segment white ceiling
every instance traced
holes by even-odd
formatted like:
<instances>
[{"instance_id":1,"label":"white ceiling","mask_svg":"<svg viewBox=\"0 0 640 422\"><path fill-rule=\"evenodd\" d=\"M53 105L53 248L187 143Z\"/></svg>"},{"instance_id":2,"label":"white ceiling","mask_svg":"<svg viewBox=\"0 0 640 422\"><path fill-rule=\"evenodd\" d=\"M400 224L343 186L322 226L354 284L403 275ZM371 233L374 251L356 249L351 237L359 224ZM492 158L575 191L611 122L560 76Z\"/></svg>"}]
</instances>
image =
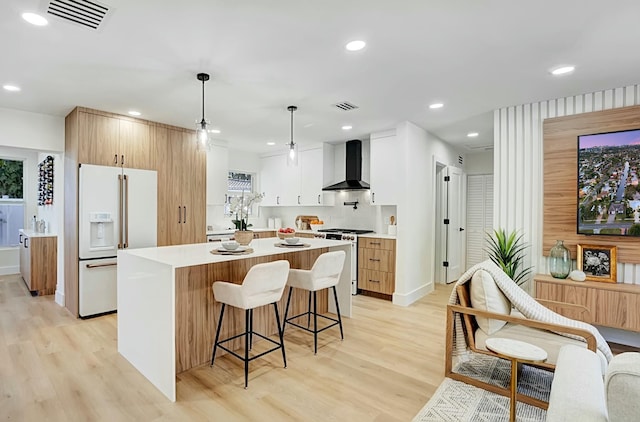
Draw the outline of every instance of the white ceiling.
<instances>
[{"instance_id":1,"label":"white ceiling","mask_svg":"<svg viewBox=\"0 0 640 422\"><path fill-rule=\"evenodd\" d=\"M142 111L142 118L190 128L201 118L201 83L195 78L198 71L212 74L206 85L206 117L223 132L215 136L238 148L264 152L282 147L289 140L289 104L300 107L295 116L295 140L301 144L362 138L373 132L391 128L408 119L456 146L493 144L493 110L501 107L639 83L640 57L638 52L640 1L562 0L519 1L507 0L323 0L314 2L302 0L99 0L113 10L98 32L50 16L47 27L35 27L20 19L22 11L46 11L46 0L1 0L0 5L0 84L18 84L23 90L15 94L0 89L0 107L64 116L76 105L125 114L132 109ZM578 70L570 76L552 77L547 70L561 64L575 64ZM368 46L360 52L347 52L343 45L354 39L366 40ZM344 113L331 105L346 100L360 107ZM431 102L443 102L446 107L435 111L427 109ZM474 141L465 136L468 131L481 132ZM340 129L346 123L354 126L350 134ZM266 146L267 141L277 141L276 147Z\"/></svg>"}]
</instances>

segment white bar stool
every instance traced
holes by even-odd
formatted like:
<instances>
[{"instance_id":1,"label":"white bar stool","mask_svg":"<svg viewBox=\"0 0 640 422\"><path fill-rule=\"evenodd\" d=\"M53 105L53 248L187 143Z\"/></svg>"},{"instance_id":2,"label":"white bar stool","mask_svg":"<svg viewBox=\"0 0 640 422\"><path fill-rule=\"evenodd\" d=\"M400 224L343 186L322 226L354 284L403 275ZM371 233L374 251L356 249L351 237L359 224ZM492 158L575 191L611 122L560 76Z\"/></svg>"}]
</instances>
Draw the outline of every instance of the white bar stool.
<instances>
[{"instance_id":1,"label":"white bar stool","mask_svg":"<svg viewBox=\"0 0 640 422\"><path fill-rule=\"evenodd\" d=\"M337 294L335 286L338 284L344 266L346 253L343 251L334 251L325 253L319 256L310 270L305 270L293 269L289 270L289 276L287 282L289 290L283 326L283 333L287 323L310 332L314 333L314 354L317 354L317 339L318 333L339 324L341 339L344 339L343 330ZM323 315L317 315L317 291L332 288L335 302L338 320ZM305 289L309 291L309 304L308 311L289 318L287 317L293 288ZM318 330L317 319L318 317L333 321L333 323ZM292 321L307 314L307 327L302 326ZM313 315L314 323L313 329L309 329L311 315ZM313 292L313 312L311 309L311 302Z\"/></svg>"},{"instance_id":2,"label":"white bar stool","mask_svg":"<svg viewBox=\"0 0 640 422\"><path fill-rule=\"evenodd\" d=\"M281 298L287 281L290 266L288 261L283 260L254 265L247 273L241 285L222 281L215 281L212 287L215 300L222 303L211 359L211 367L213 364L218 346L244 362L245 390L248 385L248 369L250 361L281 348L284 365L286 369L286 358L283 337L283 332L280 322L277 303ZM259 333L253 332L253 309L268 304L273 304L280 342L279 343ZM245 310L245 331L225 340L219 340L223 317L226 305ZM276 345L277 346L252 357L249 357L249 351L252 346L252 338L254 334ZM242 336L245 337L244 357L227 348L222 344Z\"/></svg>"}]
</instances>

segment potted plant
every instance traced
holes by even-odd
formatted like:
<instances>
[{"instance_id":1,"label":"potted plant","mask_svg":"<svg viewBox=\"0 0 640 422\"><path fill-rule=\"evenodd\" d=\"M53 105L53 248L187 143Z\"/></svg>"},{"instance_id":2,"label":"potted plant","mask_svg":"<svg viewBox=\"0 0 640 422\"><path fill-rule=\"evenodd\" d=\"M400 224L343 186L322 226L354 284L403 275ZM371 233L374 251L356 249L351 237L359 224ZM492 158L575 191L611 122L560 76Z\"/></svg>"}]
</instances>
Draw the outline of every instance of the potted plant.
<instances>
[{"instance_id":1,"label":"potted plant","mask_svg":"<svg viewBox=\"0 0 640 422\"><path fill-rule=\"evenodd\" d=\"M251 192L245 194L244 190L241 195L236 197L232 198L230 206L231 213L235 215L235 219L232 221L236 227L235 240L242 245L248 245L253 238L253 231L247 229L253 225L248 224L248 215L252 205L261 201L263 197L263 194Z\"/></svg>"},{"instance_id":2,"label":"potted plant","mask_svg":"<svg viewBox=\"0 0 640 422\"><path fill-rule=\"evenodd\" d=\"M486 251L489 255L490 259L502 269L516 284L520 285L526 281L527 277L531 272L532 267L524 268L525 251L527 247L523 241L523 234L520 234L515 230L509 233L504 229L493 230L493 234L487 233L488 245Z\"/></svg>"}]
</instances>

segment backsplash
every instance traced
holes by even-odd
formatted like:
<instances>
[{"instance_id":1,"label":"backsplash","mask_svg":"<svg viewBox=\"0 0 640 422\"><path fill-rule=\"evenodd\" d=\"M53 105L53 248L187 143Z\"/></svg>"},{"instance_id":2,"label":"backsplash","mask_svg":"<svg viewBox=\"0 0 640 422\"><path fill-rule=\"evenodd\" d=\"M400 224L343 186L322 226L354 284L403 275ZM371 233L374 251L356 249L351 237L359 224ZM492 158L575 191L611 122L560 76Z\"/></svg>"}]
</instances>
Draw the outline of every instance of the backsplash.
<instances>
[{"instance_id":1,"label":"backsplash","mask_svg":"<svg viewBox=\"0 0 640 422\"><path fill-rule=\"evenodd\" d=\"M295 206L287 207L260 207L257 213L249 218L249 223L258 228L266 228L268 218L281 218L283 227L295 227L295 218L299 215L315 215L324 221L324 228L338 228L371 229L379 233L386 233L391 215L396 215L396 206L377 206L369 204L369 191L350 191L348 192L336 192L335 205L330 207ZM207 211L207 225L213 225L215 230L224 229L233 227L230 217L223 216L223 206L208 206ZM351 206L345 206L343 202L352 202L358 201L357 210Z\"/></svg>"}]
</instances>

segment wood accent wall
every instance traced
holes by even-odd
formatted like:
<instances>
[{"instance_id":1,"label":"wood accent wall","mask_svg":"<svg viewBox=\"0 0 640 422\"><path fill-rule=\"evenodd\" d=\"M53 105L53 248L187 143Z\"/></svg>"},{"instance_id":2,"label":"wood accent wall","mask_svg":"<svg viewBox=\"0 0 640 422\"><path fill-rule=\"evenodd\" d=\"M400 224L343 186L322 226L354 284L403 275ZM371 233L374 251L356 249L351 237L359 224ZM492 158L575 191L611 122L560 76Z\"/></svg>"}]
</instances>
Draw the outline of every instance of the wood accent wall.
<instances>
[{"instance_id":1,"label":"wood accent wall","mask_svg":"<svg viewBox=\"0 0 640 422\"><path fill-rule=\"evenodd\" d=\"M78 267L78 164L79 142L79 118L78 107L65 118L64 193L65 191L64 212L64 297L65 306L71 314L77 317L79 312L78 295L79 280Z\"/></svg>"},{"instance_id":2,"label":"wood accent wall","mask_svg":"<svg viewBox=\"0 0 640 422\"><path fill-rule=\"evenodd\" d=\"M317 258L329 250L325 248L240 260L176 269L176 327L176 374L196 366L210 362L213 343L221 306L213 296L212 285L214 281L226 281L241 284L247 272L253 265L280 260L289 260L291 268L310 269ZM228 306L225 310L220 338L225 339L245 330L244 311ZM264 335L273 335L277 333L273 306L265 306L254 310L254 330ZM296 315L306 311L308 303L308 292L295 288L289 315ZM318 312L326 313L328 308L327 289L318 293ZM284 317L288 288L286 288L278 305L281 321ZM228 343L228 347L236 349L242 346L242 339L238 339L233 342ZM217 356L225 354L224 350L218 349ZM258 337L254 336L254 341L261 341Z\"/></svg>"},{"instance_id":3,"label":"wood accent wall","mask_svg":"<svg viewBox=\"0 0 640 422\"><path fill-rule=\"evenodd\" d=\"M578 148L577 139L579 135L634 129L640 128L640 106L632 106L569 116L546 119L543 124L544 144L544 200L543 213L544 223L542 252L546 257L557 240L564 240L565 245L571 252L572 259L576 259L576 244L616 245L618 249L618 262L640 264L640 239L634 237L612 236L590 236L577 234L577 164Z\"/></svg>"}]
</instances>

